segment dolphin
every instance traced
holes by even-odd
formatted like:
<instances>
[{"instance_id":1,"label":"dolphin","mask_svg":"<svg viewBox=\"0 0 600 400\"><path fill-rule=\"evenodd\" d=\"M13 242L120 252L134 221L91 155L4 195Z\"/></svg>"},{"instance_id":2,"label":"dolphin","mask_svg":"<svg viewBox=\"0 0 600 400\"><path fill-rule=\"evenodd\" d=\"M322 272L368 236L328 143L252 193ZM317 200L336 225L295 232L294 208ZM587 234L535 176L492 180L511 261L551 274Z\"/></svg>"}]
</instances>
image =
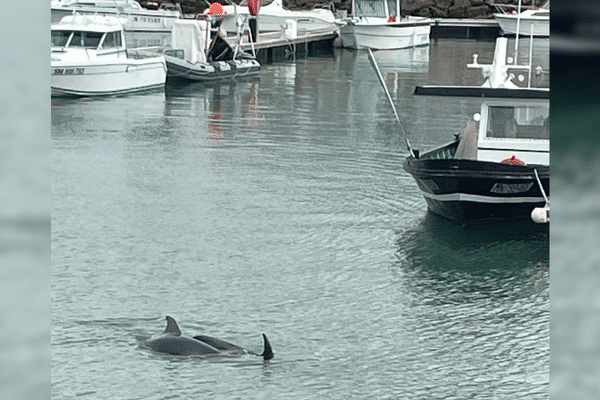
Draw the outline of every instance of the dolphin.
<instances>
[{"instance_id":1,"label":"dolphin","mask_svg":"<svg viewBox=\"0 0 600 400\"><path fill-rule=\"evenodd\" d=\"M166 354L185 356L197 355L206 356L218 355L223 356L239 356L246 353L263 357L264 360L269 360L273 358L274 354L267 336L263 333L264 349L262 355L247 351L241 347L235 345L219 339L208 336L198 335L191 338L182 336L177 323L170 315L166 317L167 324L166 329L160 337L149 340L142 346L150 349L155 352Z\"/></svg>"}]
</instances>

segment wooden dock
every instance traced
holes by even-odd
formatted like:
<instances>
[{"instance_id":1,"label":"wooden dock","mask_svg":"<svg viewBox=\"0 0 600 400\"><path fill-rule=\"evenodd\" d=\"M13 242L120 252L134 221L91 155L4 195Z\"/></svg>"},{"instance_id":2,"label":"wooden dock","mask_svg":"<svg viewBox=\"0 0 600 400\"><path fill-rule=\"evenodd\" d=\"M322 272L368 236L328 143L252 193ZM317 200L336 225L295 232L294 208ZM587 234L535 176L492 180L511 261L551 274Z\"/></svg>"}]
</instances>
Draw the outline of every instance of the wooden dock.
<instances>
[{"instance_id":1,"label":"wooden dock","mask_svg":"<svg viewBox=\"0 0 600 400\"><path fill-rule=\"evenodd\" d=\"M333 40L338 37L338 30L298 30L296 38L286 38L281 32L265 33L258 34L258 41L254 43L250 43L248 39L248 35L242 36L241 47L242 50L251 54L254 52L258 61L262 64L281 61L291 59L295 57L304 57L331 53L333 46ZM227 38L235 45L236 39Z\"/></svg>"},{"instance_id":2,"label":"wooden dock","mask_svg":"<svg viewBox=\"0 0 600 400\"><path fill-rule=\"evenodd\" d=\"M461 19L439 18L434 19L434 23L431 28L431 39L444 38L482 39L494 39L499 36L501 31L499 26L495 19Z\"/></svg>"},{"instance_id":3,"label":"wooden dock","mask_svg":"<svg viewBox=\"0 0 600 400\"><path fill-rule=\"evenodd\" d=\"M240 48L244 51L256 55L257 60L262 64L290 60L296 57L302 58L322 54L332 54L333 42L339 35L338 30L322 29L320 30L298 30L296 38L286 38L282 32L260 33L257 42L250 44L248 33L242 36ZM499 36L501 31L497 22L493 19L447 19L437 18L431 28L431 39L443 38L488 39L492 40ZM238 37L231 36L227 39L235 46Z\"/></svg>"}]
</instances>

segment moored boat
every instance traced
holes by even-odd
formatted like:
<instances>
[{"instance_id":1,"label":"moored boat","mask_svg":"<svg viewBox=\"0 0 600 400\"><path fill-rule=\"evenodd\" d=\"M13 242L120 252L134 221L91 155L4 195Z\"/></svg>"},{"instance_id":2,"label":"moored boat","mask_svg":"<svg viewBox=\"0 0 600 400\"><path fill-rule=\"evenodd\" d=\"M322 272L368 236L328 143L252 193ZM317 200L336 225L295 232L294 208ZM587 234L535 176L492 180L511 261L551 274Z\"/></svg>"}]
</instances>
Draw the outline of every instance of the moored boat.
<instances>
[{"instance_id":1,"label":"moored boat","mask_svg":"<svg viewBox=\"0 0 600 400\"><path fill-rule=\"evenodd\" d=\"M222 37L218 29L211 29L212 23L206 19L180 19L174 24L171 37L171 48L161 50L166 62L168 79L182 79L200 81L210 81L243 77L257 75L260 71L261 65L254 57L239 50L239 46L233 48L226 39Z\"/></svg>"},{"instance_id":2,"label":"moored boat","mask_svg":"<svg viewBox=\"0 0 600 400\"><path fill-rule=\"evenodd\" d=\"M173 4L166 4L162 5L156 10L150 10L142 7L137 1L131 0L51 0L51 23L57 23L64 17L68 15L79 14L85 14L109 16L117 16L122 18L122 23L126 31L149 32L169 32L171 29L175 20L179 18L181 14L181 10Z\"/></svg>"},{"instance_id":3,"label":"moored boat","mask_svg":"<svg viewBox=\"0 0 600 400\"><path fill-rule=\"evenodd\" d=\"M399 49L430 44L430 34L432 19L422 17L401 15L400 0L352 0L352 17L336 21L340 26L341 45L346 48L357 49L369 48L379 50Z\"/></svg>"},{"instance_id":4,"label":"moored boat","mask_svg":"<svg viewBox=\"0 0 600 400\"><path fill-rule=\"evenodd\" d=\"M417 87L414 94L425 94L457 96L474 96L482 99L480 109L467 124L464 132L450 143L422 153L415 151L406 159L403 168L412 175L425 199L430 211L465 225L470 223L525 219L531 218L536 222L547 222L549 218L549 100L549 88L520 87L511 82L515 75L507 73L508 68L505 64L507 39L498 37L493 65L478 64L476 55L470 68L480 68L487 81L480 87L455 87L449 86Z\"/></svg>"},{"instance_id":5,"label":"moored boat","mask_svg":"<svg viewBox=\"0 0 600 400\"><path fill-rule=\"evenodd\" d=\"M510 35L515 35L517 34L525 36L548 37L550 34L550 19L549 0L541 7L537 9L530 9L516 13L498 13L493 16L504 33Z\"/></svg>"},{"instance_id":6,"label":"moored boat","mask_svg":"<svg viewBox=\"0 0 600 400\"><path fill-rule=\"evenodd\" d=\"M425 199L430 211L464 225L473 223L528 219L541 223L549 222L549 88L519 87L511 81L515 75L507 73L509 67L505 66L507 39L503 37L497 39L493 65L477 64L477 55L469 68L480 68L486 80L482 86L444 86L416 87L415 94L458 96L473 96L482 99L479 112L474 114L467 124L463 134L455 136L451 142L428 151L420 152L412 148L405 133L405 138L410 154L403 163L404 170L412 175ZM399 122L399 118L370 48L369 55ZM512 68L525 68L531 71L531 59L528 66L513 65Z\"/></svg>"},{"instance_id":7,"label":"moored boat","mask_svg":"<svg viewBox=\"0 0 600 400\"><path fill-rule=\"evenodd\" d=\"M297 30L300 34L305 31L326 30L337 30L334 14L328 9L323 9L317 8L310 10L289 10L284 8L281 0L263 0L257 16L258 20L258 32L276 32L281 31L289 21L294 21ZM226 5L222 7L223 11L223 16L221 27L230 33L235 33L243 26L245 21L250 15L249 7L246 0L244 0L238 5Z\"/></svg>"},{"instance_id":8,"label":"moored boat","mask_svg":"<svg viewBox=\"0 0 600 400\"><path fill-rule=\"evenodd\" d=\"M51 25L51 94L55 96L60 95L93 96L119 94L164 87L166 79L166 64L163 56L144 53L126 49L123 26L118 18L92 15L71 15L63 18L59 23Z\"/></svg>"},{"instance_id":9,"label":"moored boat","mask_svg":"<svg viewBox=\"0 0 600 400\"><path fill-rule=\"evenodd\" d=\"M450 143L420 154L416 152L405 160L403 168L412 175L427 203L429 210L464 225L474 222L488 222L531 218L535 208L544 208L548 202L545 197L549 190L549 131L548 127L549 107L549 91L544 91L546 98L534 97L530 98L498 97L482 100L480 113L467 123L464 133Z\"/></svg>"}]
</instances>

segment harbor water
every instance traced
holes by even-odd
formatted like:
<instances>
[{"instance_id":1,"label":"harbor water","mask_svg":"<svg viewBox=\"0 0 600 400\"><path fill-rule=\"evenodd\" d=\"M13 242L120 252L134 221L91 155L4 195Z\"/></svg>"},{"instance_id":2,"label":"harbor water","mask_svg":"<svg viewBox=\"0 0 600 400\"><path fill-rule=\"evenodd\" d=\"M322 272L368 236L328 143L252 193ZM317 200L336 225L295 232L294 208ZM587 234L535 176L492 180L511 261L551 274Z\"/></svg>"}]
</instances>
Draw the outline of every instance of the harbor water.
<instances>
[{"instance_id":1,"label":"harbor water","mask_svg":"<svg viewBox=\"0 0 600 400\"><path fill-rule=\"evenodd\" d=\"M330 53L263 65L258 79L212 84L168 84L165 89L141 94L93 99L52 99L52 151L51 394L53 399L400 399L486 399L497 398L546 399L549 394L549 229L530 223L509 223L463 228L427 212L425 202L411 176L401 168L408 152L390 106L365 52L334 49ZM438 39L428 47L374 53L412 146L422 151L451 140L478 109L479 99L412 96L416 84L482 84L481 71L465 68L476 52L480 63L492 63L494 41ZM176 318L184 335L210 335L261 353L263 331L269 338L276 356L268 362L249 354L239 358L187 358L154 354L138 345L164 331L166 314ZM547 72L533 79L548 82L548 41L536 40L533 61ZM521 43L518 50L527 56L527 43Z\"/></svg>"}]
</instances>

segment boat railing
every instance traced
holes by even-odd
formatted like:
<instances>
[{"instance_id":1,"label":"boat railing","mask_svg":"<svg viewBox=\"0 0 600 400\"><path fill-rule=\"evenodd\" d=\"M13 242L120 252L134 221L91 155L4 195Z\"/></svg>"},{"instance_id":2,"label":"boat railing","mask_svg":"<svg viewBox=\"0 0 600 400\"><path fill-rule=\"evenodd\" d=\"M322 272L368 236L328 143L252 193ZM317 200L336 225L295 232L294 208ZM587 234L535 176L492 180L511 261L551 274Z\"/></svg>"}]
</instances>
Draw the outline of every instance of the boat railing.
<instances>
[{"instance_id":1,"label":"boat railing","mask_svg":"<svg viewBox=\"0 0 600 400\"><path fill-rule=\"evenodd\" d=\"M118 48L112 48L114 49L102 50L97 51L96 55L99 56L103 56L119 54L123 53L127 54L127 50L126 49ZM87 48L86 51L88 50Z\"/></svg>"},{"instance_id":2,"label":"boat railing","mask_svg":"<svg viewBox=\"0 0 600 400\"><path fill-rule=\"evenodd\" d=\"M446 144L442 146L427 152L415 156L415 158L424 159L451 159L455 158L455 156L459 142L456 140Z\"/></svg>"},{"instance_id":3,"label":"boat railing","mask_svg":"<svg viewBox=\"0 0 600 400\"><path fill-rule=\"evenodd\" d=\"M137 59L139 59L152 58L157 56L158 55L148 49L137 48L135 49L127 49L126 52L128 58Z\"/></svg>"},{"instance_id":4,"label":"boat railing","mask_svg":"<svg viewBox=\"0 0 600 400\"><path fill-rule=\"evenodd\" d=\"M493 2L490 4L488 4L498 11L498 13L503 14L512 14L517 12L518 6L518 5L499 3ZM537 7L523 5L521 9L534 9Z\"/></svg>"}]
</instances>

